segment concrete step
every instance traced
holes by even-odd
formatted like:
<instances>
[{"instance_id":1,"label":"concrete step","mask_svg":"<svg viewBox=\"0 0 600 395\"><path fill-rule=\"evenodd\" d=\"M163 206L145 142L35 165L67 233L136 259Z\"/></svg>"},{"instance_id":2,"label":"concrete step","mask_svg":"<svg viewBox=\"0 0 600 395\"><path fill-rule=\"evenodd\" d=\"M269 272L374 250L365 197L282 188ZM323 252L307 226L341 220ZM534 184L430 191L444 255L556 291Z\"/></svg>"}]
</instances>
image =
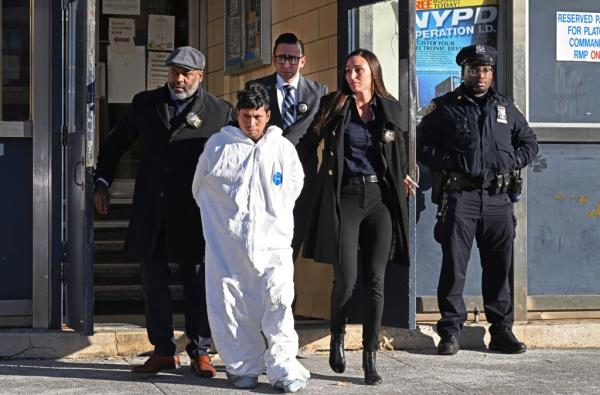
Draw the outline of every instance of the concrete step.
<instances>
[{"instance_id":1,"label":"concrete step","mask_svg":"<svg viewBox=\"0 0 600 395\"><path fill-rule=\"evenodd\" d=\"M83 336L70 330L8 329L0 329L0 358L26 359L31 358L101 358L134 356L150 352L153 348L148 341L145 328L137 326L115 322L95 325L93 336ZM534 321L514 324L513 329L515 335L531 349L540 348L571 348L600 348L600 320L566 320L562 321ZM380 349L416 350L421 353L435 354L435 347L439 340L433 323L419 323L415 329L407 329L383 327L380 336ZM297 325L299 340L300 352L309 353L329 350L329 330L325 322L321 325ZM461 348L483 350L490 341L486 323L466 324L461 336ZM345 348L349 350L360 349L362 340L362 325L348 325L346 329ZM175 333L178 350L184 350L187 340L181 330ZM526 354L518 358L528 358ZM443 357L451 360L455 357Z\"/></svg>"},{"instance_id":2,"label":"concrete step","mask_svg":"<svg viewBox=\"0 0 600 395\"><path fill-rule=\"evenodd\" d=\"M117 253L124 250L125 240L94 240L94 254L108 254Z\"/></svg>"},{"instance_id":3,"label":"concrete step","mask_svg":"<svg viewBox=\"0 0 600 395\"><path fill-rule=\"evenodd\" d=\"M99 301L108 302L138 302L143 301L142 285L99 285L94 287L94 299L97 303ZM172 284L174 285L168 285L171 293L171 300L178 301L183 299L183 286Z\"/></svg>"},{"instance_id":4,"label":"concrete step","mask_svg":"<svg viewBox=\"0 0 600 395\"><path fill-rule=\"evenodd\" d=\"M94 216L94 221L119 220L129 220L131 216L132 206L132 198L126 198L116 199L112 198L108 214L104 215L100 214L95 211Z\"/></svg>"},{"instance_id":5,"label":"concrete step","mask_svg":"<svg viewBox=\"0 0 600 395\"><path fill-rule=\"evenodd\" d=\"M94 267L94 282L96 286L107 285L137 285L141 284L140 271L140 263L101 263L95 262ZM179 265L170 262L169 267L171 274L169 279L173 282L178 282L180 277L179 272Z\"/></svg>"},{"instance_id":6,"label":"concrete step","mask_svg":"<svg viewBox=\"0 0 600 395\"><path fill-rule=\"evenodd\" d=\"M122 241L126 239L127 235L127 229L128 231L127 225L124 227L107 227L97 228L95 223L94 237L95 241Z\"/></svg>"}]
</instances>

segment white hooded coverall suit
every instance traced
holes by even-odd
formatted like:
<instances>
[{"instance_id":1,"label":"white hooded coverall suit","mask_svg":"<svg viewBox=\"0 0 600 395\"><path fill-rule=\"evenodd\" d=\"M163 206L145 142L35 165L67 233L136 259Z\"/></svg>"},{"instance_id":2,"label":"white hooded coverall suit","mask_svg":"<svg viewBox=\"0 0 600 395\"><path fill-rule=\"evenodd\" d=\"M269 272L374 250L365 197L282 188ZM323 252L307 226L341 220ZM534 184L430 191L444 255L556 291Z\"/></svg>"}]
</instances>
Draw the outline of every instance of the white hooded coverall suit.
<instances>
[{"instance_id":1,"label":"white hooded coverall suit","mask_svg":"<svg viewBox=\"0 0 600 395\"><path fill-rule=\"evenodd\" d=\"M292 250L291 245L293 233L293 207L303 185L304 174L294 146L282 134L281 128L269 126L261 139L255 143L237 127L226 126L208 140L197 165L192 188L193 195L200 208L206 247L205 261L207 310L214 343L230 375L258 377L266 369L267 377L271 384L284 380L308 379L310 374L296 359L298 344L291 307L294 295ZM266 349L261 329L269 344Z\"/></svg>"}]
</instances>

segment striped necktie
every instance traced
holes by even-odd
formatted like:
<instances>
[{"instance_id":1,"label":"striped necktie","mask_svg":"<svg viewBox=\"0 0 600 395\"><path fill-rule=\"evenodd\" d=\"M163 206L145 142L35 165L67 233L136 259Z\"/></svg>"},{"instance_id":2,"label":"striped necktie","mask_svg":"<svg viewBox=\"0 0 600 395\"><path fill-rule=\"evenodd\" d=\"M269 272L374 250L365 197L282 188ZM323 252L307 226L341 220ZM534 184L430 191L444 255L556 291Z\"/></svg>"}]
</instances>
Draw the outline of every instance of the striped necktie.
<instances>
[{"instance_id":1,"label":"striped necktie","mask_svg":"<svg viewBox=\"0 0 600 395\"><path fill-rule=\"evenodd\" d=\"M294 87L290 85L285 85L285 95L283 100L282 109L283 126L285 130L295 122L295 114L294 91L293 93Z\"/></svg>"}]
</instances>

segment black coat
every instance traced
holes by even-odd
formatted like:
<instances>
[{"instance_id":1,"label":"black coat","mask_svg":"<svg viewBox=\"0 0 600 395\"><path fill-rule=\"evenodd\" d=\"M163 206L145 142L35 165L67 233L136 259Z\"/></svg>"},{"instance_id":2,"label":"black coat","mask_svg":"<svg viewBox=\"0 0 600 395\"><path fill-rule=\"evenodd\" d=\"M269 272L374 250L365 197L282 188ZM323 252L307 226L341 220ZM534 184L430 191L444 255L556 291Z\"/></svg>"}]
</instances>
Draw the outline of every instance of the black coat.
<instances>
[{"instance_id":1,"label":"black coat","mask_svg":"<svg viewBox=\"0 0 600 395\"><path fill-rule=\"evenodd\" d=\"M246 82L246 87L252 84L259 83L263 85L267 88L269 94L271 117L269 123L283 129L283 135L295 145L306 132L308 128L311 124L318 109L320 98L328 93L328 87L322 83L308 79L300 75L298 83L298 103L305 103L309 109L302 114L297 111L297 118L296 122L286 129L283 128L283 122L277 99L277 86L276 73L267 76L256 80Z\"/></svg>"},{"instance_id":2,"label":"black coat","mask_svg":"<svg viewBox=\"0 0 600 395\"><path fill-rule=\"evenodd\" d=\"M418 127L417 159L434 170L444 169L460 173L488 184L499 174L505 174L513 170L520 169L531 163L537 155L538 147L536 136L524 117L514 104L511 98L492 90L483 104L479 105L465 93L463 84L456 90L434 99Z\"/></svg>"},{"instance_id":3,"label":"black coat","mask_svg":"<svg viewBox=\"0 0 600 395\"><path fill-rule=\"evenodd\" d=\"M218 131L231 120L232 111L230 104L214 97L200 88L192 102L181 115L170 120L168 109L169 91L166 86L159 89L137 93L125 116L117 123L100 150L95 178L103 178L110 184L113 180L120 157L139 137L140 141L140 153L133 200L133 211L127 236L126 249L129 255L142 259L150 259L164 222L164 226L169 261L196 264L201 262L204 256L204 241L199 210L192 196L191 186L198 159L209 136ZM189 126L184 119L188 113L196 113L202 123L197 129Z\"/></svg>"},{"instance_id":4,"label":"black coat","mask_svg":"<svg viewBox=\"0 0 600 395\"><path fill-rule=\"evenodd\" d=\"M353 101L349 99L345 104L320 131L319 136L312 127L296 147L305 168L307 195L312 197L311 207L303 249L303 256L320 262L335 263L339 262L341 244L340 229L343 225L343 220L340 216L340 194L344 165L344 131L350 119L350 106ZM390 252L390 261L409 265L408 246L408 215L407 198L402 182L407 174L407 154L403 133L400 128L400 103L392 98L377 96L377 104L375 115L378 135L374 136L379 142L382 159L385 168L384 175L384 182L389 193L389 201L393 224L394 235ZM316 171L317 148L321 140L325 140L320 167ZM393 130L395 138L390 142L384 142L382 137L385 130ZM334 97L334 92L321 99L320 111Z\"/></svg>"}]
</instances>

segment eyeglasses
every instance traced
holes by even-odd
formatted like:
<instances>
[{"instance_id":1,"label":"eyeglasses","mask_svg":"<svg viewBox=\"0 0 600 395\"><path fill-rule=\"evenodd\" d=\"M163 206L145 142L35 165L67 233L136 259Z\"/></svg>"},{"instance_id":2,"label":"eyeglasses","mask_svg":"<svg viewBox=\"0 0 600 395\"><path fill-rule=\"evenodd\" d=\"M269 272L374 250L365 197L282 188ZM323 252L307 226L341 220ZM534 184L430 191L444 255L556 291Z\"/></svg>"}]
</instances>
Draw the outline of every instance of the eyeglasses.
<instances>
[{"instance_id":1,"label":"eyeglasses","mask_svg":"<svg viewBox=\"0 0 600 395\"><path fill-rule=\"evenodd\" d=\"M296 65L302 57L291 56L287 55L275 55L274 57L277 63L281 64L285 64L286 60L290 65Z\"/></svg>"},{"instance_id":2,"label":"eyeglasses","mask_svg":"<svg viewBox=\"0 0 600 395\"><path fill-rule=\"evenodd\" d=\"M485 76L490 74L493 70L492 67L487 66L489 67L484 67L468 68L468 72L470 76L475 77L481 74Z\"/></svg>"}]
</instances>

